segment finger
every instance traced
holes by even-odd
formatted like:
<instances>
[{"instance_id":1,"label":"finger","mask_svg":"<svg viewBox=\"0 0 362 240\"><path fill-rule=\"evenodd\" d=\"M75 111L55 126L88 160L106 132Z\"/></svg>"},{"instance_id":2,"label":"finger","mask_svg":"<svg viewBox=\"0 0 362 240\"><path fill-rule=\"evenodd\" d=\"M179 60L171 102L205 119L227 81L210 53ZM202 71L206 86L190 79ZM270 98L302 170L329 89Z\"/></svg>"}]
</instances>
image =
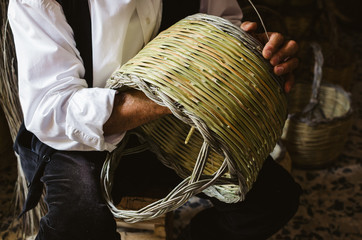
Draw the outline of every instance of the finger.
<instances>
[{"instance_id":1,"label":"finger","mask_svg":"<svg viewBox=\"0 0 362 240\"><path fill-rule=\"evenodd\" d=\"M265 45L265 44L269 41L270 37L274 32L269 32L265 33L259 33L257 34L258 38L259 41Z\"/></svg>"},{"instance_id":2,"label":"finger","mask_svg":"<svg viewBox=\"0 0 362 240\"><path fill-rule=\"evenodd\" d=\"M274 73L279 76L289 73L290 73L297 68L299 63L299 59L297 58L292 58L287 61L277 65L277 66L274 67Z\"/></svg>"},{"instance_id":3,"label":"finger","mask_svg":"<svg viewBox=\"0 0 362 240\"><path fill-rule=\"evenodd\" d=\"M247 32L249 32L256 31L257 27L257 23L255 22L246 21L242 23L240 27L241 27L241 29Z\"/></svg>"},{"instance_id":4,"label":"finger","mask_svg":"<svg viewBox=\"0 0 362 240\"><path fill-rule=\"evenodd\" d=\"M297 43L293 40L289 40L274 54L270 60L270 63L274 66L275 66L289 58L295 55L299 48Z\"/></svg>"},{"instance_id":5,"label":"finger","mask_svg":"<svg viewBox=\"0 0 362 240\"><path fill-rule=\"evenodd\" d=\"M271 59L276 52L277 54L279 47L283 44L284 40L284 37L279 33L271 33L269 39L269 40L265 45L262 53L265 59ZM266 37L265 34L264 37Z\"/></svg>"}]
</instances>

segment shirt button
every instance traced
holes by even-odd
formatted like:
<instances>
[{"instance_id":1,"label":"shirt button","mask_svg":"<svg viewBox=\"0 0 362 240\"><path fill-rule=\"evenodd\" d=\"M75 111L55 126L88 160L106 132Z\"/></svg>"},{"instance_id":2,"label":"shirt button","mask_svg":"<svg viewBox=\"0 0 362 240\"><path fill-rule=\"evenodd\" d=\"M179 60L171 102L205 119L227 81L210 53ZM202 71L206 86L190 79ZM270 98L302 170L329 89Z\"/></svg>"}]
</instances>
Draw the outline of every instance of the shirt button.
<instances>
[{"instance_id":1,"label":"shirt button","mask_svg":"<svg viewBox=\"0 0 362 240\"><path fill-rule=\"evenodd\" d=\"M146 23L149 24L150 24L150 18L148 16L146 19Z\"/></svg>"}]
</instances>

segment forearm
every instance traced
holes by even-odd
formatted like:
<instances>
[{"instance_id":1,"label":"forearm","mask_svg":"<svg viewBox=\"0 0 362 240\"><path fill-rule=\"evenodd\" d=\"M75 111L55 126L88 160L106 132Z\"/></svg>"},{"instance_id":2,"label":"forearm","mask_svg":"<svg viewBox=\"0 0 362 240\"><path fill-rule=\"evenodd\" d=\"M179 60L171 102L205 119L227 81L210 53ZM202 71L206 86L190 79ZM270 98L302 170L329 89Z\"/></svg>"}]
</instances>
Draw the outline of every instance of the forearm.
<instances>
[{"instance_id":1,"label":"forearm","mask_svg":"<svg viewBox=\"0 0 362 240\"><path fill-rule=\"evenodd\" d=\"M135 90L128 90L120 93L115 96L114 105L112 113L110 117L106 122L103 127L104 133L105 136L109 135L123 132L137 127L148 122L155 120L161 117L171 113L171 111L166 107L161 106L149 99L143 92Z\"/></svg>"}]
</instances>

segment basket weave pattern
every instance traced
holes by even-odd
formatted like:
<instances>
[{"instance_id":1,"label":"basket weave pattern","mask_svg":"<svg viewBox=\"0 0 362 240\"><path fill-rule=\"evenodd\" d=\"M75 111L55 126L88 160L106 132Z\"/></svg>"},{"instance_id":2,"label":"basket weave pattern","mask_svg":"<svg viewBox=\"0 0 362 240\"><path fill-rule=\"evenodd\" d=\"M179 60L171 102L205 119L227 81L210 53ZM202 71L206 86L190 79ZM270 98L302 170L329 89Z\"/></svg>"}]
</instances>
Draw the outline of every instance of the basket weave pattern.
<instances>
[{"instance_id":1,"label":"basket weave pattern","mask_svg":"<svg viewBox=\"0 0 362 240\"><path fill-rule=\"evenodd\" d=\"M261 56L261 45L249 35L222 18L201 14L196 14L182 20L160 34L132 59L115 72L109 80L107 86L121 91L125 88L134 88L142 91L151 99L161 105L166 106L173 112L173 116L168 116L140 127L136 131L159 157L162 162L173 169L185 180L168 196L153 205L152 210L148 207L135 212L114 209L115 215L128 221L139 221L134 218L154 217L181 206L190 197L202 191L211 196L217 197L226 202L234 202L242 200L253 184L265 159L274 147L281 134L287 112L286 99L281 86L281 80L272 73L270 64ZM191 127L196 129L187 144L183 143ZM120 147L112 156L113 161L118 158L113 155L123 155L125 150ZM109 188L110 184L105 175L105 189Z\"/></svg>"},{"instance_id":2,"label":"basket weave pattern","mask_svg":"<svg viewBox=\"0 0 362 240\"><path fill-rule=\"evenodd\" d=\"M282 138L285 140L287 149L291 155L293 163L297 166L307 168L315 168L324 167L333 162L343 150L347 135L352 125L353 119L353 107L352 109L350 94L337 85L328 83L322 83L322 72L324 60L320 44L313 42L311 45L313 49L315 61L314 70L313 85L302 82L296 85L290 95L290 115L286 123L284 133Z\"/></svg>"},{"instance_id":3,"label":"basket weave pattern","mask_svg":"<svg viewBox=\"0 0 362 240\"><path fill-rule=\"evenodd\" d=\"M326 118L322 120L316 120L309 122L304 120L298 115L309 102L309 96L311 92L311 85L307 83L297 83L291 93L290 106L291 117L286 121L285 130L285 136L282 137L286 142L287 149L291 155L293 163L298 167L309 168L315 168L324 167L332 163L339 155L342 151L347 138L347 135L353 123L353 115L350 97L341 87L333 84L323 83L321 86L319 99L321 103L321 108Z\"/></svg>"}]
</instances>

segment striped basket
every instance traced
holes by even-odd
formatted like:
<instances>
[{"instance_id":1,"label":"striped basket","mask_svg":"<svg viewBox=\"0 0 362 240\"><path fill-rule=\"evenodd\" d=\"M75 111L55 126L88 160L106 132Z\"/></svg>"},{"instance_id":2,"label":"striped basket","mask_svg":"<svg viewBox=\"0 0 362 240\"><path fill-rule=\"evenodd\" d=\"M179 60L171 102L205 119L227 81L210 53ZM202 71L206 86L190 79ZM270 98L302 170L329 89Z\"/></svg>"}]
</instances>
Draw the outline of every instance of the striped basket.
<instances>
[{"instance_id":1,"label":"striped basket","mask_svg":"<svg viewBox=\"0 0 362 240\"><path fill-rule=\"evenodd\" d=\"M124 149L125 141L111 154L105 163L102 174L105 196L114 215L127 221L134 222L153 218L182 205L192 196L202 191L225 202L235 202L243 200L255 181L265 159L273 149L281 135L287 114L287 105L280 78L273 74L271 65L262 57L260 43L239 28L222 18L203 14L197 14L185 18L161 33L133 58L114 73L108 82L108 87L121 91L128 88L140 89L151 99L159 104L169 108L174 114L134 129L131 134L137 134L165 165L175 170L184 180L166 197L138 211L120 210L113 205L110 195L112 184L112 171L118 164L122 155L142 150L141 146L135 149Z\"/></svg>"},{"instance_id":2,"label":"striped basket","mask_svg":"<svg viewBox=\"0 0 362 240\"><path fill-rule=\"evenodd\" d=\"M321 84L322 76L323 56L321 50L321 46L316 43L312 44L315 55L315 65L313 85L307 82L301 82L295 85L290 95L289 106L290 115L286 123L282 138L285 142L287 149L291 156L292 161L294 166L305 168L318 168L325 167L334 162L343 150L347 137L348 132L352 125L353 119L353 111L351 101L350 94L341 87L337 85L324 82Z\"/></svg>"}]
</instances>

